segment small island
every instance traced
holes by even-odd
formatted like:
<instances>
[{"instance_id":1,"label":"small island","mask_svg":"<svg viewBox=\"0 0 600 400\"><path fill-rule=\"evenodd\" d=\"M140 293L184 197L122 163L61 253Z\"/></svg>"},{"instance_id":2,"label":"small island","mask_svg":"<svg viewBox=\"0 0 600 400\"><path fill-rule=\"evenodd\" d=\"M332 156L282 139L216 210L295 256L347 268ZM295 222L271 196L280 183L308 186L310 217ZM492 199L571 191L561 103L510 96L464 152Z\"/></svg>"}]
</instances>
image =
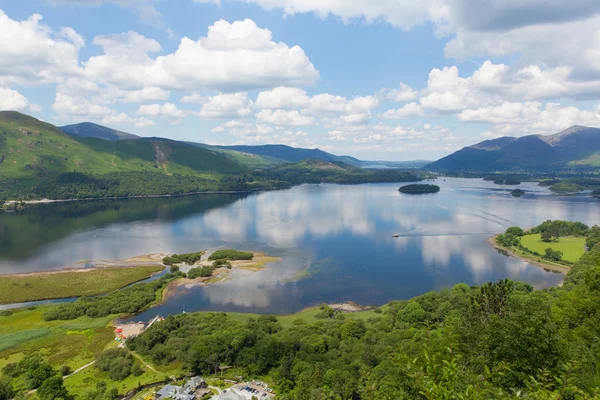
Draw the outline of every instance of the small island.
<instances>
[{"instance_id":1,"label":"small island","mask_svg":"<svg viewBox=\"0 0 600 400\"><path fill-rule=\"evenodd\" d=\"M399 188L399 192L406 194L419 194L436 193L440 191L440 187L436 185L428 184L409 184Z\"/></svg>"},{"instance_id":2,"label":"small island","mask_svg":"<svg viewBox=\"0 0 600 400\"><path fill-rule=\"evenodd\" d=\"M515 189L511 191L511 195L514 197L520 197L524 195L525 193L525 191L521 189Z\"/></svg>"}]
</instances>

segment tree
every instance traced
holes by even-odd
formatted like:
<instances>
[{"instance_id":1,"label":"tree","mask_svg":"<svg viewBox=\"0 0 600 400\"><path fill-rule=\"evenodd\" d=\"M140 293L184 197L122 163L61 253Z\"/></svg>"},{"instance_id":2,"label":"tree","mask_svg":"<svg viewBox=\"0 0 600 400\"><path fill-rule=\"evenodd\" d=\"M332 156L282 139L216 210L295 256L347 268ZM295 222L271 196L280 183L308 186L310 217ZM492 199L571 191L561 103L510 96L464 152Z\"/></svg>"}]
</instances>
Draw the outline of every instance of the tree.
<instances>
[{"instance_id":1,"label":"tree","mask_svg":"<svg viewBox=\"0 0 600 400\"><path fill-rule=\"evenodd\" d=\"M552 240L552 233L551 235L550 231L546 230L541 233L541 237L542 241L547 242L551 242Z\"/></svg>"},{"instance_id":2,"label":"tree","mask_svg":"<svg viewBox=\"0 0 600 400\"><path fill-rule=\"evenodd\" d=\"M44 400L67 399L69 396L67 391L64 385L63 380L60 376L55 376L45 380L44 382L40 387L37 392L37 398L40 400Z\"/></svg>"},{"instance_id":3,"label":"tree","mask_svg":"<svg viewBox=\"0 0 600 400\"><path fill-rule=\"evenodd\" d=\"M14 397L15 394L13 386L12 381L8 376L3 376L1 377L0 378L0 400L8 400Z\"/></svg>"},{"instance_id":4,"label":"tree","mask_svg":"<svg viewBox=\"0 0 600 400\"><path fill-rule=\"evenodd\" d=\"M66 376L70 374L71 372L71 368L69 366L65 365L64 365L60 368L60 372L62 376Z\"/></svg>"},{"instance_id":5,"label":"tree","mask_svg":"<svg viewBox=\"0 0 600 400\"><path fill-rule=\"evenodd\" d=\"M547 248L545 251L545 255L543 257L549 260L556 261L561 261L562 259L563 253L560 251L556 251L551 248Z\"/></svg>"}]
</instances>

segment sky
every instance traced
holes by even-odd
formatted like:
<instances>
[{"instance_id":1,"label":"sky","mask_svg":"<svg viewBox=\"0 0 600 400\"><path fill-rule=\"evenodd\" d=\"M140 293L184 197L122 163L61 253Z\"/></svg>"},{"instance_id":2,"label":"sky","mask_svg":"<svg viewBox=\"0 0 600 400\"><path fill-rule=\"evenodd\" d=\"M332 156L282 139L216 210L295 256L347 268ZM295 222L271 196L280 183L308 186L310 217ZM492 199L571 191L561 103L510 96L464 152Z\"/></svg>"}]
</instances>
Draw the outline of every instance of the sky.
<instances>
[{"instance_id":1,"label":"sky","mask_svg":"<svg viewBox=\"0 0 600 400\"><path fill-rule=\"evenodd\" d=\"M285 144L297 147L315 148L368 160L434 160L475 142L498 137L556 133L573 125L600 126L600 0L587 0L267 0L0 0L0 110L17 110L59 126L88 121L147 137L155 136L212 144Z\"/></svg>"}]
</instances>

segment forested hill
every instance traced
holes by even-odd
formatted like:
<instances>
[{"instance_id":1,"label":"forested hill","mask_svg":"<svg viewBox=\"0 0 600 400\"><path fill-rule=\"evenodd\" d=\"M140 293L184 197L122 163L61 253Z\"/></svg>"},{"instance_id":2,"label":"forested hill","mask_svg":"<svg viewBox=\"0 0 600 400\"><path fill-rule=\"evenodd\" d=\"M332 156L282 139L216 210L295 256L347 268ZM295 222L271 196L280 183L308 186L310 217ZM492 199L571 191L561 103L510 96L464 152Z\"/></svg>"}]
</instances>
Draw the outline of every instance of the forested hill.
<instances>
[{"instance_id":1,"label":"forested hill","mask_svg":"<svg viewBox=\"0 0 600 400\"><path fill-rule=\"evenodd\" d=\"M396 182L420 180L418 173L393 170L377 171L358 168L336 161L313 160L271 168L282 163L269 158L225 149L215 149L162 138L146 138L111 140L105 138L85 137L75 134L69 135L54 126L18 112L0 112L0 199L34 199L38 198L69 199L170 195L215 191L251 191L264 189L288 187L293 184L326 182L343 183Z\"/></svg>"},{"instance_id":2,"label":"forested hill","mask_svg":"<svg viewBox=\"0 0 600 400\"><path fill-rule=\"evenodd\" d=\"M485 172L501 170L552 171L563 171L577 169L590 169L600 167L600 129L580 126L575 126L556 134L547 136L539 135L529 135L518 138L506 137L486 141L464 148L425 167L427 169L433 171L460 172Z\"/></svg>"}]
</instances>

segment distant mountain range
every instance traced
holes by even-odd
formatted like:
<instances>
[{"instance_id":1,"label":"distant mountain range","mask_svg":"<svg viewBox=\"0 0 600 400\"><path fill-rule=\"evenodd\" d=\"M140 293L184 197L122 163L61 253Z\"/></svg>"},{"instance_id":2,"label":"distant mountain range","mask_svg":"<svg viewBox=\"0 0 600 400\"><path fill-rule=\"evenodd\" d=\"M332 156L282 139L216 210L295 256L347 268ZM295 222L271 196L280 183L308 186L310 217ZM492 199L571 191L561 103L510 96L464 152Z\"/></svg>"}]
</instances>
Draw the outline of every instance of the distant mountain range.
<instances>
[{"instance_id":1,"label":"distant mountain range","mask_svg":"<svg viewBox=\"0 0 600 400\"><path fill-rule=\"evenodd\" d=\"M139 139L140 137L136 135L120 131L96 124L88 122L87 122L59 127L60 130L70 135L76 135L82 137L86 137L97 138L112 141L127 139Z\"/></svg>"},{"instance_id":2,"label":"distant mountain range","mask_svg":"<svg viewBox=\"0 0 600 400\"><path fill-rule=\"evenodd\" d=\"M226 146L210 145L194 142L182 142L189 145L215 151L227 155L241 164L251 168L263 168L286 163L297 163L306 159L313 159L331 162L339 162L358 167L372 166L394 168L418 168L430 162L421 160L396 162L390 161L365 161L349 156L339 156L324 151L317 148L313 149L297 148L285 145L276 144L258 145L242 145ZM64 126L59 128L64 132L72 136L94 138L114 141L132 139L141 139L136 135L123 132L89 122Z\"/></svg>"},{"instance_id":3,"label":"distant mountain range","mask_svg":"<svg viewBox=\"0 0 600 400\"><path fill-rule=\"evenodd\" d=\"M588 169L600 166L600 129L581 126L574 126L568 129L553 135L530 135L518 138L506 137L485 141L469 146L426 166L426 170L446 172L481 172L514 170L549 171L563 171L573 169Z\"/></svg>"}]
</instances>

